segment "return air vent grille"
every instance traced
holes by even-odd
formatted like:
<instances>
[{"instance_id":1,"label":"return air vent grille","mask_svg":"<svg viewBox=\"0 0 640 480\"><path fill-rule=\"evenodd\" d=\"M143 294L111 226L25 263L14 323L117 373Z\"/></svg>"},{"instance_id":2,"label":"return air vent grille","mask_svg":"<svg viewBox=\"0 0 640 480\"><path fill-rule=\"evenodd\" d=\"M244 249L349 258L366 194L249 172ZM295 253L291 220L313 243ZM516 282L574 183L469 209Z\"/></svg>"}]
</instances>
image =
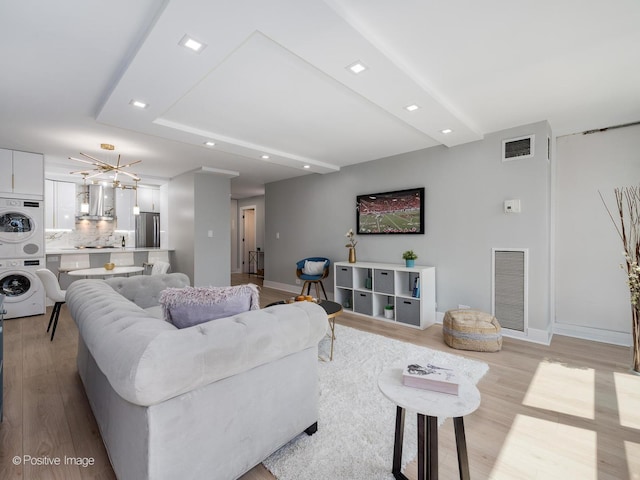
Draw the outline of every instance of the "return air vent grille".
<instances>
[{"instance_id":1,"label":"return air vent grille","mask_svg":"<svg viewBox=\"0 0 640 480\"><path fill-rule=\"evenodd\" d=\"M515 138L503 141L502 161L508 161L527 158L532 158L534 155L534 145L535 135L526 136Z\"/></svg>"},{"instance_id":2,"label":"return air vent grille","mask_svg":"<svg viewBox=\"0 0 640 480\"><path fill-rule=\"evenodd\" d=\"M525 332L527 327L527 303L528 251L524 249L493 249L493 287L492 304L493 314L503 328Z\"/></svg>"}]
</instances>

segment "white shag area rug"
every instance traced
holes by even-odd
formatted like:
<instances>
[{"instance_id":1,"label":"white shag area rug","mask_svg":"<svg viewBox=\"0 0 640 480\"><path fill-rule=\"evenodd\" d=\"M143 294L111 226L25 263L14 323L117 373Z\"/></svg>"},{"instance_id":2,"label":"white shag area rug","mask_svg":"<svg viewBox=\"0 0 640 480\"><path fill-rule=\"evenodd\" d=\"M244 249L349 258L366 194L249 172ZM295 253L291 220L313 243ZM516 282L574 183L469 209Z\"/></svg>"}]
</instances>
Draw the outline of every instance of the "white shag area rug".
<instances>
[{"instance_id":1,"label":"white shag area rug","mask_svg":"<svg viewBox=\"0 0 640 480\"><path fill-rule=\"evenodd\" d=\"M468 377L473 384L477 383L489 369L487 364L460 356L431 349L364 332L337 324L333 362L319 362L320 392L318 431L312 436L300 435L265 460L263 464L279 480L330 480L334 479L357 480L394 480L391 472L395 423L396 406L379 392L377 384L378 376L385 368L413 363L424 364L429 362L454 368ZM414 412L406 412L403 452L403 467L417 455L417 435L416 416ZM329 357L330 340L326 337L320 344L320 355L325 358ZM439 419L440 425L446 419Z\"/></svg>"}]
</instances>

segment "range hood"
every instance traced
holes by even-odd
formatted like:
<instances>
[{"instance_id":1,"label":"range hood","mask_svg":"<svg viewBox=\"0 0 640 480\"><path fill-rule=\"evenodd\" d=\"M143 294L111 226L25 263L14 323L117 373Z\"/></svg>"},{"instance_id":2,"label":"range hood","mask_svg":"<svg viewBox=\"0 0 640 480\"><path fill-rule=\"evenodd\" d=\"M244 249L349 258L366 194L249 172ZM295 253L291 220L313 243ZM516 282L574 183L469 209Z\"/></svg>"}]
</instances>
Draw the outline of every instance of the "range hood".
<instances>
[{"instance_id":1,"label":"range hood","mask_svg":"<svg viewBox=\"0 0 640 480\"><path fill-rule=\"evenodd\" d=\"M101 184L91 184L86 186L82 185L80 187L81 194L77 195L80 203L88 198L89 208L89 213L84 213L80 212L79 203L77 210L79 212L76 218L80 220L102 220L111 221L115 219L114 191L113 187L105 186Z\"/></svg>"}]
</instances>

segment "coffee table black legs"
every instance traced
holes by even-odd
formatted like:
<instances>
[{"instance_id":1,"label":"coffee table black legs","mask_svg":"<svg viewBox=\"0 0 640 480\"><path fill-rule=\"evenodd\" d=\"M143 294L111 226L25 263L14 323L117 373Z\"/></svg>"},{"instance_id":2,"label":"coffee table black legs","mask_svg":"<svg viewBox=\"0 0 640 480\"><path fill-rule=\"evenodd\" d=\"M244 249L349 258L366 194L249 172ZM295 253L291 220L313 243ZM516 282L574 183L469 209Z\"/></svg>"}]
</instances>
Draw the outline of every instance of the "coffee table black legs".
<instances>
[{"instance_id":1,"label":"coffee table black legs","mask_svg":"<svg viewBox=\"0 0 640 480\"><path fill-rule=\"evenodd\" d=\"M469 466L468 459L464 426L463 420L462 416L453 418L454 424L459 470L461 480L470 480Z\"/></svg>"},{"instance_id":2,"label":"coffee table black legs","mask_svg":"<svg viewBox=\"0 0 640 480\"><path fill-rule=\"evenodd\" d=\"M418 430L417 434L418 446L418 480L438 480L438 434L437 417L420 414L417 414ZM397 406L392 473L397 480L409 480L401 471L405 413L405 409ZM454 421L460 480L470 480L464 425L462 417L454 417Z\"/></svg>"},{"instance_id":3,"label":"coffee table black legs","mask_svg":"<svg viewBox=\"0 0 640 480\"><path fill-rule=\"evenodd\" d=\"M407 480L405 476L401 473L402 463L402 454L404 431L405 409L398 406L396 414L395 434L394 445L394 451L392 473L397 480Z\"/></svg>"},{"instance_id":4,"label":"coffee table black legs","mask_svg":"<svg viewBox=\"0 0 640 480\"><path fill-rule=\"evenodd\" d=\"M418 428L418 479L436 480L438 477L438 442L437 417L428 416L421 414L417 414Z\"/></svg>"}]
</instances>

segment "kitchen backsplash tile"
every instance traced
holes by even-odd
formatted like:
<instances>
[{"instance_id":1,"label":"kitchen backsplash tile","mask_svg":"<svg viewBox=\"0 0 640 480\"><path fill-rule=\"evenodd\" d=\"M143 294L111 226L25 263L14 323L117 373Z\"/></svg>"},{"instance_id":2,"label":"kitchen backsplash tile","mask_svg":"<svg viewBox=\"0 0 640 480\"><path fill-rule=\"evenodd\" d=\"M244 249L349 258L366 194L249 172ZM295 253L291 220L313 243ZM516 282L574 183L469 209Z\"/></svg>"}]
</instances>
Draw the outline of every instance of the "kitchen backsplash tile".
<instances>
[{"instance_id":1,"label":"kitchen backsplash tile","mask_svg":"<svg viewBox=\"0 0 640 480\"><path fill-rule=\"evenodd\" d=\"M135 231L128 231L114 230L114 223L107 221L97 221L81 220L76 222L75 229L70 231L45 230L45 241L47 249L72 248L78 246L95 246L114 245L121 246L122 238L124 235L126 246L131 247L135 246Z\"/></svg>"}]
</instances>

